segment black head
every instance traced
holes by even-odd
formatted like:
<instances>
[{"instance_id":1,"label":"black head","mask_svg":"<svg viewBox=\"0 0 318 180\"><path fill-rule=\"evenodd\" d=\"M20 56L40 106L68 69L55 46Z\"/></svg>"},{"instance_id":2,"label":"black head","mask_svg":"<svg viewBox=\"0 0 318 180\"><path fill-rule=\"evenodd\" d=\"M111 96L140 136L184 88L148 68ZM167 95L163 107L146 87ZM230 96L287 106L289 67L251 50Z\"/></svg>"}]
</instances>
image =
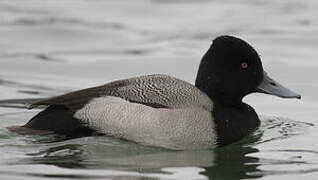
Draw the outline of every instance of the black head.
<instances>
[{"instance_id":1,"label":"black head","mask_svg":"<svg viewBox=\"0 0 318 180\"><path fill-rule=\"evenodd\" d=\"M263 69L261 60L255 49L246 42L238 38L230 36L220 36L214 40L211 46L202 59L199 68L195 85L204 92L211 98L219 103L233 105L239 104L244 96L252 92L256 92L256 87L260 84L263 78Z\"/></svg>"}]
</instances>

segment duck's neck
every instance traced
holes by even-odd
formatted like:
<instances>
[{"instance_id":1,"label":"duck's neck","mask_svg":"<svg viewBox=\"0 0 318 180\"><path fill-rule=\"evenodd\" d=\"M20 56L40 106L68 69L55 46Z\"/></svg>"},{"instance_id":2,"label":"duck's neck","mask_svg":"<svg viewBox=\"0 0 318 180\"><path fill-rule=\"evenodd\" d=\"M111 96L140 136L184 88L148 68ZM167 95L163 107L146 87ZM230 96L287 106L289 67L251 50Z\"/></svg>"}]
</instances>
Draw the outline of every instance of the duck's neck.
<instances>
[{"instance_id":1,"label":"duck's neck","mask_svg":"<svg viewBox=\"0 0 318 180\"><path fill-rule=\"evenodd\" d=\"M199 73L198 71L198 75L195 84L195 86L203 92L215 103L221 104L225 106L233 107L240 106L243 104L242 100L243 96L238 94L232 94L225 90L225 89L221 84L221 83L217 78L210 76L205 76Z\"/></svg>"},{"instance_id":2,"label":"duck's neck","mask_svg":"<svg viewBox=\"0 0 318 180\"><path fill-rule=\"evenodd\" d=\"M235 88L231 86L237 82L233 82L233 77L229 77L231 74L225 73L217 67L223 66L213 59L217 56L213 52L210 48L202 58L198 71L195 83L195 86L209 96L213 101L213 102L217 102L224 105L231 106L240 106L242 103L242 99L244 95L239 92Z\"/></svg>"}]
</instances>

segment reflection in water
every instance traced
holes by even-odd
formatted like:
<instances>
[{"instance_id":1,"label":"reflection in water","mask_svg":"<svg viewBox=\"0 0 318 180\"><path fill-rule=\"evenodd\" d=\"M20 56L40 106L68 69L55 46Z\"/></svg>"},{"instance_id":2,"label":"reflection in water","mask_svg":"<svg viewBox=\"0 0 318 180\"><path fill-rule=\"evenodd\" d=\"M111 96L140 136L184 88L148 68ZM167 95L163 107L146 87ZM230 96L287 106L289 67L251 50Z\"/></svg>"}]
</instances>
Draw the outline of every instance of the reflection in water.
<instances>
[{"instance_id":1,"label":"reflection in water","mask_svg":"<svg viewBox=\"0 0 318 180\"><path fill-rule=\"evenodd\" d=\"M257 167L259 166L259 159L254 157L247 156L247 154L252 153L258 152L258 150L254 148L241 146L234 147L229 147L219 148L215 150L216 157L215 162L216 165L208 167L205 167L205 171L201 173L209 177L209 179L254 179L262 177L261 173L256 173L260 171Z\"/></svg>"},{"instance_id":2,"label":"reflection in water","mask_svg":"<svg viewBox=\"0 0 318 180\"><path fill-rule=\"evenodd\" d=\"M200 174L213 179L244 179L261 177L261 175L248 175L251 174L261 174L257 173L258 158L248 157L247 154L259 151L249 145L259 140L260 134L255 133L241 142L229 146L212 150L178 151L174 151L144 146L107 137L89 137L72 140L50 144L45 142L43 145L53 146L35 153L29 153L27 158L18 161L17 164L23 165L27 164L40 165L53 165L58 167L79 170L90 169L115 170L119 170L127 172L134 172L147 175L156 173L157 174L170 175L174 173L165 170L168 168L179 167L177 168L188 167L199 167L203 168Z\"/></svg>"},{"instance_id":3,"label":"reflection in water","mask_svg":"<svg viewBox=\"0 0 318 180\"><path fill-rule=\"evenodd\" d=\"M262 138L263 132L260 128L247 137L236 143L225 147L217 148L214 150L215 156L215 166L205 167L205 171L201 173L209 177L209 179L254 179L262 177L261 173L257 173L261 170L257 169L259 165L259 158L247 156L249 155L247 154L259 152L260 151L252 146L252 145L258 142Z\"/></svg>"},{"instance_id":4,"label":"reflection in water","mask_svg":"<svg viewBox=\"0 0 318 180\"><path fill-rule=\"evenodd\" d=\"M32 153L26 154L33 157L29 159L27 159L23 162L21 163L32 164L44 164L53 165L65 168L86 168L84 167L86 166L81 163L85 160L85 156L83 156L83 152L79 149L80 145L72 144L68 144L70 145L65 145L49 148L46 150L35 153Z\"/></svg>"}]
</instances>

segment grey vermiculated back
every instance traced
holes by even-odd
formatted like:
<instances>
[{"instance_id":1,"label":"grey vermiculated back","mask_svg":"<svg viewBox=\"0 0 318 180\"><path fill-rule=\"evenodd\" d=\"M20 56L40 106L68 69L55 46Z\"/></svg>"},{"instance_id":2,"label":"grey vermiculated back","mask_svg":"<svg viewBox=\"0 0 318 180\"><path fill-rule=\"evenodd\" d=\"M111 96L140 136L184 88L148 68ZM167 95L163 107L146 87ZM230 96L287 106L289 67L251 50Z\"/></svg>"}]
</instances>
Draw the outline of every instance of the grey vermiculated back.
<instances>
[{"instance_id":1,"label":"grey vermiculated back","mask_svg":"<svg viewBox=\"0 0 318 180\"><path fill-rule=\"evenodd\" d=\"M100 86L86 89L39 101L31 105L31 108L40 105L63 105L74 111L81 108L91 100L92 98L108 96L113 96L122 98L129 101L149 105L157 104L163 107L170 108L199 107L211 111L213 104L209 97L204 93L193 85L180 79L165 75L148 75L116 81Z\"/></svg>"},{"instance_id":2,"label":"grey vermiculated back","mask_svg":"<svg viewBox=\"0 0 318 180\"><path fill-rule=\"evenodd\" d=\"M212 110L212 106L210 98L204 93L194 86L184 81L165 75L152 75L148 76L144 76L139 78L129 79L129 85L127 86L118 88L116 92L118 96L130 101L140 102L152 104L159 104L165 106L169 108L180 108L199 107L203 108L207 110Z\"/></svg>"}]
</instances>

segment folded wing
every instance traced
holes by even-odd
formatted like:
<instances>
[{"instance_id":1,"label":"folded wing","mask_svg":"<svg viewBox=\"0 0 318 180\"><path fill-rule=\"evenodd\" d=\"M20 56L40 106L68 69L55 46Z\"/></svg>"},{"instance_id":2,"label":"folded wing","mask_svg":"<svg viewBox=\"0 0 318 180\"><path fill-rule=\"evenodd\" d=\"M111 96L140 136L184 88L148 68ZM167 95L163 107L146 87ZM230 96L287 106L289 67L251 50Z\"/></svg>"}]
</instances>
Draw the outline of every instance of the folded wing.
<instances>
[{"instance_id":1,"label":"folded wing","mask_svg":"<svg viewBox=\"0 0 318 180\"><path fill-rule=\"evenodd\" d=\"M207 110L212 110L212 103L208 96L193 85L181 80L165 75L147 75L149 76L144 76L116 81L100 86L81 90L50 98L36 102L30 105L30 109L42 105L48 106L53 105L61 105L75 112L80 109L92 100L92 99L101 97L110 96L118 97L131 102L142 104L156 108L169 108L198 107Z\"/></svg>"}]
</instances>

